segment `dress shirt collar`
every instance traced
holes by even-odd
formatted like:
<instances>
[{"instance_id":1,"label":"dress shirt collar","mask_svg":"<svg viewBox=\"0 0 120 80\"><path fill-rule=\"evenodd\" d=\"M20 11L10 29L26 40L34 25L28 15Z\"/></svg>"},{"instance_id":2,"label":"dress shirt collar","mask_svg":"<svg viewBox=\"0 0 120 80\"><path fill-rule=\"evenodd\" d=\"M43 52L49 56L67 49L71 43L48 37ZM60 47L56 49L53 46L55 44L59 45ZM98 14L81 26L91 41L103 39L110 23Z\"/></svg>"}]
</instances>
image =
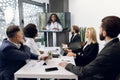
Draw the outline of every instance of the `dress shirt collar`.
<instances>
[{"instance_id":1,"label":"dress shirt collar","mask_svg":"<svg viewBox=\"0 0 120 80\"><path fill-rule=\"evenodd\" d=\"M76 33L74 33L72 39L78 34Z\"/></svg>"},{"instance_id":2,"label":"dress shirt collar","mask_svg":"<svg viewBox=\"0 0 120 80\"><path fill-rule=\"evenodd\" d=\"M7 39L10 43L14 44L18 49L21 47L21 44L18 44L13 42L9 39Z\"/></svg>"},{"instance_id":3,"label":"dress shirt collar","mask_svg":"<svg viewBox=\"0 0 120 80\"><path fill-rule=\"evenodd\" d=\"M74 33L74 36L78 35L76 34L78 33Z\"/></svg>"},{"instance_id":4,"label":"dress shirt collar","mask_svg":"<svg viewBox=\"0 0 120 80\"><path fill-rule=\"evenodd\" d=\"M86 41L84 46L83 47L83 51L89 44L90 46L90 42L88 41Z\"/></svg>"},{"instance_id":5,"label":"dress shirt collar","mask_svg":"<svg viewBox=\"0 0 120 80\"><path fill-rule=\"evenodd\" d=\"M117 38L117 37L111 39L110 40L105 42L104 46L106 46L108 43Z\"/></svg>"}]
</instances>

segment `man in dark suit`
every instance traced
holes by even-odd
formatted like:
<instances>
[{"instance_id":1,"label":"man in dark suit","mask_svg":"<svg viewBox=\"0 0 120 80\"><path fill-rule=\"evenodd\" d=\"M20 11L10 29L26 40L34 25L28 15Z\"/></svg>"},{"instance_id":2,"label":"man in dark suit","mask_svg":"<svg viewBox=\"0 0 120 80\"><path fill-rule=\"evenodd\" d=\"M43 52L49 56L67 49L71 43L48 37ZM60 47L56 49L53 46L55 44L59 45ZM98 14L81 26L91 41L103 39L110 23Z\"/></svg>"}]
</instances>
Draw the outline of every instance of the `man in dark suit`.
<instances>
[{"instance_id":1,"label":"man in dark suit","mask_svg":"<svg viewBox=\"0 0 120 80\"><path fill-rule=\"evenodd\" d=\"M68 45L69 49L73 49L71 50L77 49L81 47L81 38L79 32L80 32L80 28L78 26L74 25L72 27L72 35L70 41Z\"/></svg>"},{"instance_id":2,"label":"man in dark suit","mask_svg":"<svg viewBox=\"0 0 120 80\"><path fill-rule=\"evenodd\" d=\"M47 58L45 55L45 57L41 57L37 55L31 53L29 48L25 45L24 46L23 35L22 29L18 26L9 26L7 29L6 33L8 38L4 39L1 46L0 47L0 80L15 80L13 79L14 77L14 73L18 70L23 66L26 64L26 60L31 59L36 59L34 60L40 59L38 60L43 60Z\"/></svg>"},{"instance_id":3,"label":"man in dark suit","mask_svg":"<svg viewBox=\"0 0 120 80\"><path fill-rule=\"evenodd\" d=\"M109 16L105 17L102 21L102 23L100 29L100 40L105 40L106 43L104 48L100 51L99 55L97 56L95 60L94 60L89 64L83 67L79 67L72 64L71 63L61 62L59 65L63 67L67 70L72 72L79 76L79 79L82 80L115 80L116 78L116 77L120 71L120 42L118 38L116 37L119 35L120 31L120 18L115 16Z\"/></svg>"},{"instance_id":4,"label":"man in dark suit","mask_svg":"<svg viewBox=\"0 0 120 80\"><path fill-rule=\"evenodd\" d=\"M69 44L72 43L77 42L81 42L81 38L79 33L80 29L78 26L74 25L72 27L72 36L70 40Z\"/></svg>"},{"instance_id":5,"label":"man in dark suit","mask_svg":"<svg viewBox=\"0 0 120 80\"><path fill-rule=\"evenodd\" d=\"M67 47L66 46L68 46L69 49L73 50L77 49L81 47L81 38L79 32L80 32L80 28L78 26L74 25L72 27L72 32L71 30L72 35L70 39L70 42L67 44L62 44L63 48L65 45L66 48L65 47L64 50L65 51L64 55L66 55L68 51L67 51Z\"/></svg>"}]
</instances>

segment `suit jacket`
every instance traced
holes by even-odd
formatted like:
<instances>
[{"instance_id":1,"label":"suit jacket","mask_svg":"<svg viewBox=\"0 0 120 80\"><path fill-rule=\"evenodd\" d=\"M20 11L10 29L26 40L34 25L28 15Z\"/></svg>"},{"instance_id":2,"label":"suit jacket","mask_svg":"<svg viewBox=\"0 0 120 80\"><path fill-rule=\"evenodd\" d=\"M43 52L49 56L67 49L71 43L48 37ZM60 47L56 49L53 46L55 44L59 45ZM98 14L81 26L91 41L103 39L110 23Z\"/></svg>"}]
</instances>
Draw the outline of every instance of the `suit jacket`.
<instances>
[{"instance_id":1,"label":"suit jacket","mask_svg":"<svg viewBox=\"0 0 120 80\"><path fill-rule=\"evenodd\" d=\"M78 34L74 36L73 34L70 40L69 44L72 43L77 42L81 42L81 39L80 34Z\"/></svg>"},{"instance_id":2,"label":"suit jacket","mask_svg":"<svg viewBox=\"0 0 120 80\"><path fill-rule=\"evenodd\" d=\"M70 49L74 50L80 48L81 46L81 39L80 34L78 34L74 36L73 34L68 45L69 49Z\"/></svg>"},{"instance_id":3,"label":"suit jacket","mask_svg":"<svg viewBox=\"0 0 120 80\"><path fill-rule=\"evenodd\" d=\"M84 67L78 67L71 64L67 64L67 66L65 68L70 71L74 73L79 76L80 80L115 80L116 77L120 71L120 42L118 38L114 39L107 44L101 51L99 55L97 56L95 60L94 60L90 63Z\"/></svg>"},{"instance_id":4,"label":"suit jacket","mask_svg":"<svg viewBox=\"0 0 120 80\"><path fill-rule=\"evenodd\" d=\"M10 42L6 39L4 39L1 46L0 47L0 80L13 80L14 76L14 73L18 70L23 66L26 64L26 60L29 59L38 59L38 55L35 55L31 53L29 48L27 46L23 45L21 45L21 46L18 50L18 47L12 43Z\"/></svg>"},{"instance_id":5,"label":"suit jacket","mask_svg":"<svg viewBox=\"0 0 120 80\"><path fill-rule=\"evenodd\" d=\"M99 46L98 43L92 43L87 45L86 43L86 46L83 50L83 47L79 49L73 50L74 54L75 52L76 54L75 62L77 66L84 66L88 64L93 60L95 59L97 55L99 50Z\"/></svg>"}]
</instances>

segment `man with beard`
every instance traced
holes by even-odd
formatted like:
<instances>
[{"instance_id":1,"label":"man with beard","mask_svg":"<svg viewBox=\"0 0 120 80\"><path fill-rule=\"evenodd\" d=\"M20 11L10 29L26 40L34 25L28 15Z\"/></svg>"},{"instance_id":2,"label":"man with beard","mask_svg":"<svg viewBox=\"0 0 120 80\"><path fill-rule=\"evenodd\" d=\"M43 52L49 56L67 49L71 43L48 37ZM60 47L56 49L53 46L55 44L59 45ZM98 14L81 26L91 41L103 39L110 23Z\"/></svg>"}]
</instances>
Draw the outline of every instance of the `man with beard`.
<instances>
[{"instance_id":1,"label":"man with beard","mask_svg":"<svg viewBox=\"0 0 120 80\"><path fill-rule=\"evenodd\" d=\"M100 40L105 40L106 43L104 47L100 52L96 58L96 59L92 61L92 62L87 65L83 67L76 66L70 63L63 62L62 61L59 65L63 67L67 70L74 73L74 74L78 75L79 79L82 80L115 80L117 75L119 74L120 70L120 42L118 38L116 37L119 35L120 31L120 18L115 16L108 16L104 18L103 17L100 29Z\"/></svg>"},{"instance_id":2,"label":"man with beard","mask_svg":"<svg viewBox=\"0 0 120 80\"><path fill-rule=\"evenodd\" d=\"M74 25L72 27L72 36L70 40L69 44L72 43L77 42L81 42L80 33L79 35L80 29L78 26Z\"/></svg>"},{"instance_id":3,"label":"man with beard","mask_svg":"<svg viewBox=\"0 0 120 80\"><path fill-rule=\"evenodd\" d=\"M70 39L70 42L67 44L62 44L63 47L66 46L64 50L65 51L64 55L66 55L69 50L67 48L68 45L69 49L73 50L77 49L81 47L81 38L79 32L80 32L80 28L78 26L74 25L73 24L72 29L71 31L72 35Z\"/></svg>"}]
</instances>

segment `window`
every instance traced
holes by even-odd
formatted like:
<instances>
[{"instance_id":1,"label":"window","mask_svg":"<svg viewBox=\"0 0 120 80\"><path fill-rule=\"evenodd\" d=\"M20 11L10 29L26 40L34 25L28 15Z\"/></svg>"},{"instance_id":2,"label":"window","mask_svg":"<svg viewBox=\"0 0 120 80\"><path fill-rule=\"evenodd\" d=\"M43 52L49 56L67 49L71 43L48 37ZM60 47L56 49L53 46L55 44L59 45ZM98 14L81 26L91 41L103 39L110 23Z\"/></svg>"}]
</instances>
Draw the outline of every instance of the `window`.
<instances>
[{"instance_id":1,"label":"window","mask_svg":"<svg viewBox=\"0 0 120 80\"><path fill-rule=\"evenodd\" d=\"M45 5L44 5L41 3L36 2L31 0L19 0L21 3L22 4L18 4L18 0L4 0L0 0L0 31L1 29L0 34L0 45L2 41L6 36L6 32L5 34L6 30L6 27L7 29L8 25L13 24L17 25L21 25L20 22L22 21L19 21L21 17L22 19L23 17L24 26L29 23L33 23L37 25L37 13L40 12L44 12L45 10ZM19 11L22 6L22 12L19 12ZM20 15L21 13L23 16ZM20 16L19 18L19 14Z\"/></svg>"}]
</instances>

